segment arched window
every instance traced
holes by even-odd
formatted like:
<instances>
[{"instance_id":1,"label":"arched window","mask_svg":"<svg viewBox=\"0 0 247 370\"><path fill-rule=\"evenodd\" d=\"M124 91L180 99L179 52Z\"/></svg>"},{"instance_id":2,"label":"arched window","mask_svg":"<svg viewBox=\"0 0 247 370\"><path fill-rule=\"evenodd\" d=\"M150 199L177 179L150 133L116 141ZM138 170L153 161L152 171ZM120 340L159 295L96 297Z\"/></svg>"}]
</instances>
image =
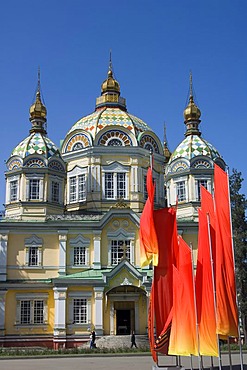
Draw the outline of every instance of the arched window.
<instances>
[{"instance_id":1,"label":"arched window","mask_svg":"<svg viewBox=\"0 0 247 370\"><path fill-rule=\"evenodd\" d=\"M114 138L110 140L109 141L107 144L109 146L123 146L123 145L122 141L116 138Z\"/></svg>"}]
</instances>

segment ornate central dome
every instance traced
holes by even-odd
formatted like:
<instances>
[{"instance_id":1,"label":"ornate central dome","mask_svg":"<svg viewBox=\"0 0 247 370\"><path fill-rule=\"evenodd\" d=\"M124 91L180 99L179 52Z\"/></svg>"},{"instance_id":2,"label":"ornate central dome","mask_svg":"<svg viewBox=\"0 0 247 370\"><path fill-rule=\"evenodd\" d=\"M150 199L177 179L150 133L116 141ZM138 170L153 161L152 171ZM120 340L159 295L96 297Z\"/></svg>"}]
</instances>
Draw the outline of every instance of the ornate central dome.
<instances>
[{"instance_id":1,"label":"ornate central dome","mask_svg":"<svg viewBox=\"0 0 247 370\"><path fill-rule=\"evenodd\" d=\"M115 146L141 146L146 149L161 154L163 150L161 143L159 139L148 125L144 121L128 112L126 106L126 102L124 98L120 96L120 86L113 75L111 60L110 61L107 79L101 84L101 96L96 99L96 106L94 112L78 120L71 128L68 132L62 145L62 152L63 154L91 146L103 145L106 146L110 145Z\"/></svg>"},{"instance_id":2,"label":"ornate central dome","mask_svg":"<svg viewBox=\"0 0 247 370\"><path fill-rule=\"evenodd\" d=\"M136 136L140 133L151 130L151 128L142 120L133 115L132 115L118 107L107 107L97 110L93 113L89 115L82 118L75 123L69 131L68 134L74 131L79 130L84 130L89 132L93 139L103 129L107 126L119 126L126 129L130 131Z\"/></svg>"}]
</instances>

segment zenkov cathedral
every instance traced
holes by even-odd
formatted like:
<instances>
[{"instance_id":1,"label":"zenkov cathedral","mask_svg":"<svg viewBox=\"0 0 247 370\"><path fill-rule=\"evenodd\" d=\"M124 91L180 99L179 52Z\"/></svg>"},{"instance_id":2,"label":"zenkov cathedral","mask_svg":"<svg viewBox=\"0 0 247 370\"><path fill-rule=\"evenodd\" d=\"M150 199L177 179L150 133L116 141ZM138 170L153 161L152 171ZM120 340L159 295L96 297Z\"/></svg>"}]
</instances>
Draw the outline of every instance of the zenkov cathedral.
<instances>
[{"instance_id":1,"label":"zenkov cathedral","mask_svg":"<svg viewBox=\"0 0 247 370\"><path fill-rule=\"evenodd\" d=\"M184 112L185 137L172 153L168 149L167 144L162 142L149 125L127 111L126 99L121 96L119 84L114 77L110 63L107 79L101 84L101 95L97 98L94 112L80 119L71 126L59 148L48 138L46 130L46 108L42 101L39 82L34 103L30 108L30 134L14 148L7 161L5 214L0 221L0 346L45 346L53 348L77 346L88 340L88 330L94 329L98 336L128 334L133 330L138 334L147 334L147 316L152 278L152 266L140 268L139 233L140 217L147 197L146 186L146 176L150 161L150 151L153 155L153 178L156 184L155 209L178 204L177 214L178 232L191 247L196 258L198 223L197 209L200 205L200 184L204 185L210 192L213 188L213 164L217 164L224 169L226 164L216 149L202 137L199 127L201 112L194 102L191 83L189 102Z\"/></svg>"}]
</instances>

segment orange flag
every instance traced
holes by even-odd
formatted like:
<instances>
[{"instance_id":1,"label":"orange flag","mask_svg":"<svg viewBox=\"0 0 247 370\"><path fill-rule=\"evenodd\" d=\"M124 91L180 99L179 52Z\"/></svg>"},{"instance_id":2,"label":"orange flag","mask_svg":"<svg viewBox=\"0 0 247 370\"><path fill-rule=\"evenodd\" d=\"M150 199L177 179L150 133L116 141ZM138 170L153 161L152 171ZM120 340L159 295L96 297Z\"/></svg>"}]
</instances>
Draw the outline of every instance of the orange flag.
<instances>
[{"instance_id":1,"label":"orange flag","mask_svg":"<svg viewBox=\"0 0 247 370\"><path fill-rule=\"evenodd\" d=\"M155 350L164 354L168 354L169 333L171 317L171 313L173 302L173 292L172 288L173 284L172 268L172 264L176 262L178 251L176 214L176 210L172 208L166 208L154 211L154 217L155 227L158 239L159 252L159 259L158 266L154 266L154 271L152 291L153 309L153 324L155 320L156 339Z\"/></svg>"},{"instance_id":2,"label":"orange flag","mask_svg":"<svg viewBox=\"0 0 247 370\"><path fill-rule=\"evenodd\" d=\"M148 198L146 202L141 216L140 223L139 238L140 236L140 253L141 267L151 264L150 263L153 259L153 264L155 267L158 263L158 245L153 216L155 186L154 186L152 178L152 171L149 167L147 174L147 186Z\"/></svg>"},{"instance_id":3,"label":"orange flag","mask_svg":"<svg viewBox=\"0 0 247 370\"><path fill-rule=\"evenodd\" d=\"M219 357L216 330L216 312L214 292L213 269L211 261L210 243L209 228L207 216L203 208L202 210L198 209L199 223L198 251L196 275L196 291L197 313L200 349L200 354L206 356L214 356ZM203 198L202 203L204 208L208 209L205 203L208 200ZM209 205L211 204L211 200L209 196ZM202 191L201 193L202 197L204 196Z\"/></svg>"},{"instance_id":4,"label":"orange flag","mask_svg":"<svg viewBox=\"0 0 247 370\"><path fill-rule=\"evenodd\" d=\"M230 203L228 181L228 176L219 166L215 165L214 170L215 201L216 217L216 291L217 313L217 326L216 330L218 334L237 337L238 335L238 317L236 301L236 294L235 275L233 251L231 226L230 211Z\"/></svg>"},{"instance_id":5,"label":"orange flag","mask_svg":"<svg viewBox=\"0 0 247 370\"><path fill-rule=\"evenodd\" d=\"M212 250L212 254L214 263L213 267L214 269L214 277L215 275L216 252L216 216L215 211L214 200L212 195L205 187L201 186L201 208L205 215L208 215L210 226L209 224L211 246Z\"/></svg>"},{"instance_id":6,"label":"orange flag","mask_svg":"<svg viewBox=\"0 0 247 370\"><path fill-rule=\"evenodd\" d=\"M184 240L180 236L178 237L179 243L179 258L178 269L173 265L173 312L168 355L184 355L182 356L198 355L198 348L196 326L196 313L195 306L194 283L193 269L192 265L191 250Z\"/></svg>"}]
</instances>

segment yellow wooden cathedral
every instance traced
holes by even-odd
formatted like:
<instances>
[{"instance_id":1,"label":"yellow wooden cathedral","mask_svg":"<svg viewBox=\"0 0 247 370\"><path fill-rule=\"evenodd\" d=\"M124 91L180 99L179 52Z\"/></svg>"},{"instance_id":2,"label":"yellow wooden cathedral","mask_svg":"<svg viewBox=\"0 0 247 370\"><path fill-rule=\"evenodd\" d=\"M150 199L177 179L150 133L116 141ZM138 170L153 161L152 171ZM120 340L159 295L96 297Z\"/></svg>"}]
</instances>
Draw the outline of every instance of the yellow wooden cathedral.
<instances>
[{"instance_id":1,"label":"yellow wooden cathedral","mask_svg":"<svg viewBox=\"0 0 247 370\"><path fill-rule=\"evenodd\" d=\"M39 80L34 104L30 108L30 134L15 147L6 163L6 192L5 211L0 221L0 346L45 346L53 348L78 346L88 339L88 330L95 329L97 336L130 334L133 329L136 334L146 334L149 297L152 280L152 266L140 268L139 227L140 217L147 197L146 186L146 175L150 162L150 151L153 155L153 177L156 185L155 209L178 203L178 231L195 252L197 247L197 208L200 204L200 185L203 184L210 192L213 186L213 167L214 161L224 168L224 161L215 148L201 137L199 128L201 112L194 102L191 83L190 99L184 113L185 137L172 154L149 125L139 118L128 112L125 99L121 96L119 84L114 77L110 61L107 79L101 84L101 95L97 98L94 112L81 118L69 128L59 149L47 135L46 126L47 111L41 99Z\"/></svg>"}]
</instances>

